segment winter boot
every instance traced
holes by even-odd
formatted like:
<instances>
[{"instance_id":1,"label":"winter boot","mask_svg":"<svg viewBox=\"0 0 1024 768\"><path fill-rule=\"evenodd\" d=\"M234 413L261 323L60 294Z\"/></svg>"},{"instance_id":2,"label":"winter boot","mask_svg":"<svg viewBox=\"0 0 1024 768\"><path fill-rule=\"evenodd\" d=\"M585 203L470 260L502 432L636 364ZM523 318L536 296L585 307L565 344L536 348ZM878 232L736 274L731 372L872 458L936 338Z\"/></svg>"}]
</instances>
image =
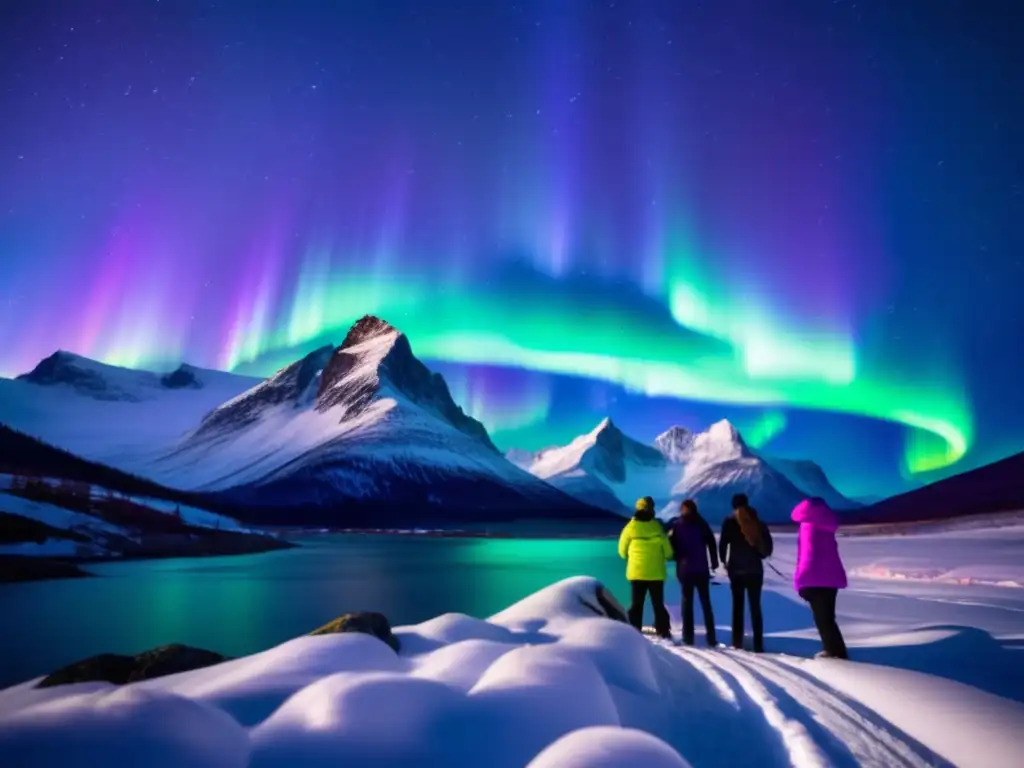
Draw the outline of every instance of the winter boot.
<instances>
[{"instance_id":1,"label":"winter boot","mask_svg":"<svg viewBox=\"0 0 1024 768\"><path fill-rule=\"evenodd\" d=\"M849 657L842 655L838 655L828 651L823 650L815 654L815 658L822 659L834 659L845 660Z\"/></svg>"}]
</instances>

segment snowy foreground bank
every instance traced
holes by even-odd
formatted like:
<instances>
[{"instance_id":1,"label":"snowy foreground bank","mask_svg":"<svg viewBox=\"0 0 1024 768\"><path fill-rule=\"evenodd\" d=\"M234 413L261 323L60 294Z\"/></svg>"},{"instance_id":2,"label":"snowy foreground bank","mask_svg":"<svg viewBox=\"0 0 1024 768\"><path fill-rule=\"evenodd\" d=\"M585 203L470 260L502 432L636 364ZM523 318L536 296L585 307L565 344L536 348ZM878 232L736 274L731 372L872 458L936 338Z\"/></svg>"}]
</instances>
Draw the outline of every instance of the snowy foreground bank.
<instances>
[{"instance_id":1,"label":"snowy foreground bank","mask_svg":"<svg viewBox=\"0 0 1024 768\"><path fill-rule=\"evenodd\" d=\"M119 687L94 682L40 689L29 683L0 692L0 766L80 766L125 765L211 767L341 765L529 766L533 768L715 766L1019 766L1024 749L1024 705L939 677L885 666L655 644L609 615L619 608L594 579L579 577L553 584L485 621L453 613L396 631L401 653L369 634L336 634L298 638L264 652L203 669Z\"/></svg>"}]
</instances>

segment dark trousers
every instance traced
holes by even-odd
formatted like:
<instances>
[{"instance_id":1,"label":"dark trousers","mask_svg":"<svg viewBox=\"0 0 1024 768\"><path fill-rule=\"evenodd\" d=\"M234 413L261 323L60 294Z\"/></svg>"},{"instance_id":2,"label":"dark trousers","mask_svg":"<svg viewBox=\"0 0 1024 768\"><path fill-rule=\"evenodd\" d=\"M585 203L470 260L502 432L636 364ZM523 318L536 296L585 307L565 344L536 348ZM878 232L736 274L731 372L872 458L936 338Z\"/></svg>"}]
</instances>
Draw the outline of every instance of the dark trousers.
<instances>
[{"instance_id":1,"label":"dark trousers","mask_svg":"<svg viewBox=\"0 0 1024 768\"><path fill-rule=\"evenodd\" d=\"M710 596L710 574L686 574L681 578L682 596L683 643L690 644L694 643L694 591L696 591L700 601L705 624L707 643L712 647L717 644L715 625Z\"/></svg>"},{"instance_id":2,"label":"dark trousers","mask_svg":"<svg viewBox=\"0 0 1024 768\"><path fill-rule=\"evenodd\" d=\"M730 578L730 586L732 598L732 644L734 648L742 649L744 634L744 609L745 597L749 602L749 607L753 636L753 651L758 652L763 651L763 619L761 607L761 596L763 584L763 574L732 574Z\"/></svg>"},{"instance_id":3,"label":"dark trousers","mask_svg":"<svg viewBox=\"0 0 1024 768\"><path fill-rule=\"evenodd\" d=\"M824 652L832 657L844 659L848 658L847 648L836 619L836 605L838 589L822 587L807 587L799 591L800 596L809 603L822 643Z\"/></svg>"},{"instance_id":4,"label":"dark trousers","mask_svg":"<svg viewBox=\"0 0 1024 768\"><path fill-rule=\"evenodd\" d=\"M631 603L628 613L630 623L640 631L643 625L643 612L646 595L650 594L654 615L656 632L662 636L670 636L670 618L664 604L664 581L631 581Z\"/></svg>"}]
</instances>

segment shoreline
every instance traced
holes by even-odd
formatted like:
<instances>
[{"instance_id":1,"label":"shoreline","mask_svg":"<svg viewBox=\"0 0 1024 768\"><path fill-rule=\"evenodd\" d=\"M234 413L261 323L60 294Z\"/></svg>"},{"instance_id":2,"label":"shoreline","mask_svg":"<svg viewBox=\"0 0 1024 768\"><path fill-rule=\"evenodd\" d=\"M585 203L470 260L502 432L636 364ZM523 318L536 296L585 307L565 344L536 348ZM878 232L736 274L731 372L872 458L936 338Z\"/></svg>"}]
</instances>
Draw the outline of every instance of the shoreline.
<instances>
[{"instance_id":1,"label":"shoreline","mask_svg":"<svg viewBox=\"0 0 1024 768\"><path fill-rule=\"evenodd\" d=\"M398 536L410 538L472 538L518 540L559 539L591 540L596 539L616 539L618 534L605 533L547 532L477 531L458 529L415 529L365 528L339 528L297 529L272 529L283 535L298 537L337 535L368 536Z\"/></svg>"},{"instance_id":2,"label":"shoreline","mask_svg":"<svg viewBox=\"0 0 1024 768\"><path fill-rule=\"evenodd\" d=\"M188 546L177 549L139 550L126 553L77 557L0 554L0 585L67 578L89 578L98 576L85 568L88 564L184 558L188 559L262 554L289 549L301 548L301 544L271 535L263 536L257 534L232 534L230 545L220 548L201 547L205 542L197 542L195 551L189 551ZM233 537L244 537L239 541Z\"/></svg>"}]
</instances>

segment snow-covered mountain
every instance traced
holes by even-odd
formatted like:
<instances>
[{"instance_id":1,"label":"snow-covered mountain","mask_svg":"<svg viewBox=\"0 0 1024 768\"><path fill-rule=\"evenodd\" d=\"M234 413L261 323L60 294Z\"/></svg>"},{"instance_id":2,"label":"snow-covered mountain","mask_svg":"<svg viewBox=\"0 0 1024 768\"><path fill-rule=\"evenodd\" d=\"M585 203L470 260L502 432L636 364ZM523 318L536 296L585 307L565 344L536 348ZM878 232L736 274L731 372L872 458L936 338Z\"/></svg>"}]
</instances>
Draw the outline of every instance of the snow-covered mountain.
<instances>
[{"instance_id":1,"label":"snow-covered mountain","mask_svg":"<svg viewBox=\"0 0 1024 768\"><path fill-rule=\"evenodd\" d=\"M653 447L629 438L606 418L591 432L575 439L567 446L540 451L529 460L530 472L566 492L613 511L628 514L637 498L648 494L656 500L662 520L675 517L683 499L693 498L709 520L719 520L729 513L732 494L746 492L765 521L788 521L792 508L805 497L826 492L831 503L843 500L839 508L854 506L836 492L818 466L812 462L792 462L786 467L808 479L807 487L795 483L780 467L758 455L747 446L738 430L728 421L720 421L698 434L676 425L658 436ZM526 463L522 452L513 452L518 461Z\"/></svg>"},{"instance_id":2,"label":"snow-covered mountain","mask_svg":"<svg viewBox=\"0 0 1024 768\"><path fill-rule=\"evenodd\" d=\"M731 512L731 497L736 493L746 493L764 520L773 522L788 521L792 508L809 494L799 489L781 472L755 453L748 447L737 429L729 421L723 420L711 425L707 431L693 435L689 455L681 465L682 473L670 490L669 500L659 509L659 516L668 519L677 515L682 501L687 498L693 498L704 515L712 520L720 520Z\"/></svg>"},{"instance_id":3,"label":"snow-covered mountain","mask_svg":"<svg viewBox=\"0 0 1024 768\"><path fill-rule=\"evenodd\" d=\"M165 392L186 389L194 390L234 388L252 381L249 377L195 367L184 363L173 371L163 374L108 365L67 351L59 350L38 363L32 371L16 377L15 381L46 387L53 387L98 400L138 402L157 399Z\"/></svg>"},{"instance_id":4,"label":"snow-covered mountain","mask_svg":"<svg viewBox=\"0 0 1024 768\"><path fill-rule=\"evenodd\" d=\"M623 434L607 417L590 432L577 438L567 445L543 450L532 456L529 461L529 471L534 475L588 503L623 514L630 513L638 496L654 495L654 489L664 488L678 472L658 449L639 442Z\"/></svg>"},{"instance_id":5,"label":"snow-covered mountain","mask_svg":"<svg viewBox=\"0 0 1024 768\"><path fill-rule=\"evenodd\" d=\"M811 496L818 496L822 498L836 510L852 509L864 506L860 502L847 498L836 489L829 480L821 466L813 461L804 459L791 459L764 456L764 458L774 467L784 474L793 484Z\"/></svg>"},{"instance_id":6,"label":"snow-covered mountain","mask_svg":"<svg viewBox=\"0 0 1024 768\"><path fill-rule=\"evenodd\" d=\"M693 448L694 432L680 426L673 426L655 439L655 447L672 463L685 463L689 458Z\"/></svg>"},{"instance_id":7,"label":"snow-covered mountain","mask_svg":"<svg viewBox=\"0 0 1024 768\"><path fill-rule=\"evenodd\" d=\"M494 512L530 518L549 513L559 517L600 518L602 513L546 484L507 460L494 446L482 424L463 413L453 401L443 377L428 370L414 355L406 336L382 320L367 315L351 328L340 348L323 347L211 411L191 433L164 455L133 470L172 487L222 493L236 504L266 509L268 518L301 512L354 525L380 525L386 521L435 519L447 515L478 521L492 519Z\"/></svg>"},{"instance_id":8,"label":"snow-covered mountain","mask_svg":"<svg viewBox=\"0 0 1024 768\"><path fill-rule=\"evenodd\" d=\"M257 384L259 379L184 365L171 372L163 374L108 365L69 352L59 351L41 361L31 372L12 379L0 379L0 422L84 457L129 470L140 455L167 445L198 425L203 416L218 405Z\"/></svg>"}]
</instances>

